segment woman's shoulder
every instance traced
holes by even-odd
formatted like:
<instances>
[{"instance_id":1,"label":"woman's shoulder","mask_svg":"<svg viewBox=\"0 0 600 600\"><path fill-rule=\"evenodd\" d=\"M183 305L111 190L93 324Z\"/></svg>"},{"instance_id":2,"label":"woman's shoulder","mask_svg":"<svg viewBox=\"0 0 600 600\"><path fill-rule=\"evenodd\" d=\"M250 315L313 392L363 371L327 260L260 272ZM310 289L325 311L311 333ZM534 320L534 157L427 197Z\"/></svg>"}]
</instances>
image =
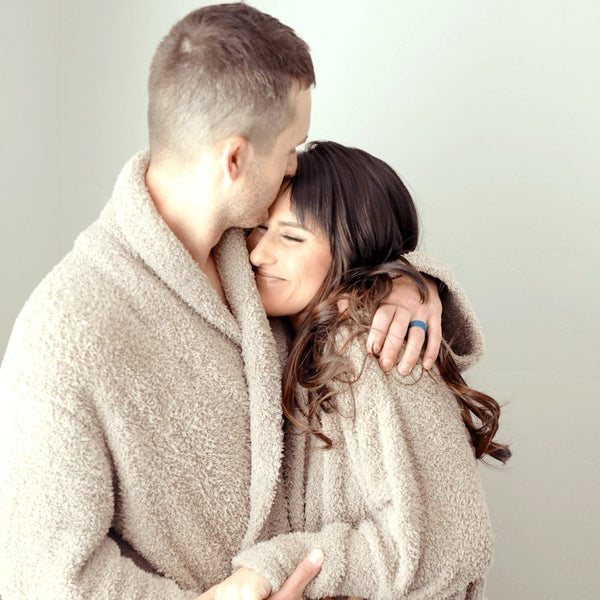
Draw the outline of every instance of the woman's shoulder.
<instances>
[{"instance_id":1,"label":"woman's shoulder","mask_svg":"<svg viewBox=\"0 0 600 600\"><path fill-rule=\"evenodd\" d=\"M403 377L394 369L385 373L380 367L377 356L367 351L368 328L364 328L347 323L338 327L335 337L335 353L346 360L350 371L355 375L357 383L364 376L371 380L375 379L388 384L392 383L412 385L419 381L423 373L420 361L409 375Z\"/></svg>"},{"instance_id":2,"label":"woman's shoulder","mask_svg":"<svg viewBox=\"0 0 600 600\"><path fill-rule=\"evenodd\" d=\"M420 362L414 367L411 373L405 376L400 375L395 368L385 372L380 368L377 357L366 351L367 332L358 332L350 327L339 327L336 336L336 353L347 361L348 376L337 384L341 403L349 402L357 412L399 414L406 418L430 421L433 416L436 420L451 421L462 424L460 409L452 392L435 366L429 371L424 370Z\"/></svg>"}]
</instances>

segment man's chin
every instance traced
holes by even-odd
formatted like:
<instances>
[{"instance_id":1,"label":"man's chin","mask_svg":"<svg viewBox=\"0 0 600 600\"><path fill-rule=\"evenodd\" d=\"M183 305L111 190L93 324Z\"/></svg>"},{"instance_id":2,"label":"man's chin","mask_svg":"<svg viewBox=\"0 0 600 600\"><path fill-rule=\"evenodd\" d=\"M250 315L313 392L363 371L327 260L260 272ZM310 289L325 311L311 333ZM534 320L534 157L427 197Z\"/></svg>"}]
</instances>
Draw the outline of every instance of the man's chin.
<instances>
[{"instance_id":1,"label":"man's chin","mask_svg":"<svg viewBox=\"0 0 600 600\"><path fill-rule=\"evenodd\" d=\"M263 215L257 216L251 216L244 220L244 222L237 225L238 227L246 229L252 229L260 225L265 223L268 219L268 213L264 213Z\"/></svg>"}]
</instances>

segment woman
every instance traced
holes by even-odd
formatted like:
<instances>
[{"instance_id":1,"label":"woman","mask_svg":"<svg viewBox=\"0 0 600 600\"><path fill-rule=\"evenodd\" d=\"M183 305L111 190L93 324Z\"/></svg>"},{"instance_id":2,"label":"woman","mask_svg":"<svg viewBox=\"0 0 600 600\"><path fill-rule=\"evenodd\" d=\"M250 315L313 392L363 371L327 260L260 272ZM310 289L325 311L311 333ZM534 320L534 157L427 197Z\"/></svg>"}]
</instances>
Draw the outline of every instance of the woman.
<instances>
[{"instance_id":1,"label":"woman","mask_svg":"<svg viewBox=\"0 0 600 600\"><path fill-rule=\"evenodd\" d=\"M263 597L266 590L276 590L296 563L314 546L324 549L326 560L320 573L307 590L308 597L355 596L364 598L457 599L483 598L484 577L492 558L492 534L475 461L486 456L504 463L510 456L509 448L492 440L498 427L499 405L491 398L466 386L450 349L446 344L432 373L420 371L404 378L394 372L382 373L373 357L366 354L364 342L372 312L389 290L392 278L400 276L415 280L424 297L428 293L424 280L405 257L418 243L418 221L415 206L405 186L388 165L363 151L325 142L313 144L298 157L298 174L273 205L266 223L251 232L248 241L261 299L269 316L288 316L294 335L284 377L283 406L287 420L286 463L294 466L285 473L291 532L261 543L236 558L233 565L241 568L216 591L224 596L242 581L255 588L255 597Z\"/></svg>"}]
</instances>

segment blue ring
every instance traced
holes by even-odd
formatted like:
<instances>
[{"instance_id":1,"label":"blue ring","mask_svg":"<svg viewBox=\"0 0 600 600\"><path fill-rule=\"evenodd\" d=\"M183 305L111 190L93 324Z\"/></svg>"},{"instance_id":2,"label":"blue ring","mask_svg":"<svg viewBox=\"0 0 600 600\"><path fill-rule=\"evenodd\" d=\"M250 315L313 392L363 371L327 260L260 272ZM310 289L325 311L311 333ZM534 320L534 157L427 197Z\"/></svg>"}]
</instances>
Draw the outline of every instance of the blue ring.
<instances>
[{"instance_id":1,"label":"blue ring","mask_svg":"<svg viewBox=\"0 0 600 600\"><path fill-rule=\"evenodd\" d=\"M418 320L414 320L409 323L409 329L413 327L417 327L422 328L426 335L427 333L427 325L424 321Z\"/></svg>"}]
</instances>

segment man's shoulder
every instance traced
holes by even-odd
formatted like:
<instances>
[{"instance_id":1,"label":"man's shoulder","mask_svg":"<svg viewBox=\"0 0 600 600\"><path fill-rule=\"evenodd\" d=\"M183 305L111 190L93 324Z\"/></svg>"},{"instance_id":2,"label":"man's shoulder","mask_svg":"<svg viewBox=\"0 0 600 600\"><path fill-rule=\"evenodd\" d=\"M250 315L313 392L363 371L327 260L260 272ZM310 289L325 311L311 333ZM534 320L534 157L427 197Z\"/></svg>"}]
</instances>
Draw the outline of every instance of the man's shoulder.
<instances>
[{"instance_id":1,"label":"man's shoulder","mask_svg":"<svg viewBox=\"0 0 600 600\"><path fill-rule=\"evenodd\" d=\"M125 250L107 241L107 235L97 221L81 233L70 251L49 272L35 288L23 307L15 324L15 330L22 334L47 339L67 340L70 335L80 336L85 329L88 335L94 334L94 324L104 321L104 315L110 315L123 300L123 295L119 283L119 274L128 269L135 270L131 265L131 257L127 258Z\"/></svg>"}]
</instances>

